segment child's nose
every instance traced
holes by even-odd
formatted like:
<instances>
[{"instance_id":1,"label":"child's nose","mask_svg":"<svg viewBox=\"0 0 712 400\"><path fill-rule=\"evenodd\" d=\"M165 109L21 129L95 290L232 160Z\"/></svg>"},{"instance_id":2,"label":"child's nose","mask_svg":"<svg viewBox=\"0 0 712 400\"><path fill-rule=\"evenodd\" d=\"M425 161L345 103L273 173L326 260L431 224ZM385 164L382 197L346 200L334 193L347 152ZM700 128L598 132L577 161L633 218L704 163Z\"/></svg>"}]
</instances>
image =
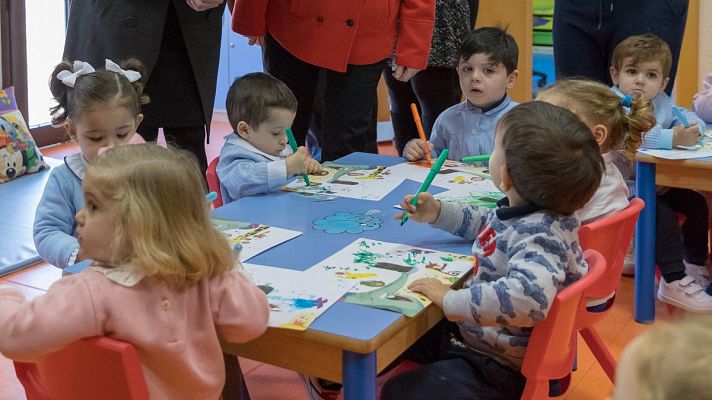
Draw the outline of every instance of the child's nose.
<instances>
[{"instance_id":1,"label":"child's nose","mask_svg":"<svg viewBox=\"0 0 712 400\"><path fill-rule=\"evenodd\" d=\"M75 214L75 219L79 225L83 225L83 209L82 209Z\"/></svg>"}]
</instances>

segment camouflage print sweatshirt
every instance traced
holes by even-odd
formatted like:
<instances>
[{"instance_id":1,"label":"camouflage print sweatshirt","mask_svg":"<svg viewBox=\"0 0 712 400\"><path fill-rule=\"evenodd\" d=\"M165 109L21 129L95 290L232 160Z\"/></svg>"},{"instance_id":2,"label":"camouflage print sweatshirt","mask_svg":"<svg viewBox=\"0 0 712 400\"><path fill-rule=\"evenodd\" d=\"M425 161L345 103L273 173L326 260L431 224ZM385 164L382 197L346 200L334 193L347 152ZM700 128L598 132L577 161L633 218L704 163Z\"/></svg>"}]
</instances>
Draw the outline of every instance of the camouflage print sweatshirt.
<instances>
[{"instance_id":1,"label":"camouflage print sweatshirt","mask_svg":"<svg viewBox=\"0 0 712 400\"><path fill-rule=\"evenodd\" d=\"M520 370L532 327L545 318L557 292L579 279L587 272L588 267L584 260L578 240L578 230L580 223L576 215L565 216L531 206L509 207L507 199L502 199L497 210L443 201L440 216L433 226L474 241L472 251L478 262L477 271L464 285L462 289L450 291L445 295L443 307L446 318L457 323L467 348L490 356L502 364Z\"/></svg>"}]
</instances>

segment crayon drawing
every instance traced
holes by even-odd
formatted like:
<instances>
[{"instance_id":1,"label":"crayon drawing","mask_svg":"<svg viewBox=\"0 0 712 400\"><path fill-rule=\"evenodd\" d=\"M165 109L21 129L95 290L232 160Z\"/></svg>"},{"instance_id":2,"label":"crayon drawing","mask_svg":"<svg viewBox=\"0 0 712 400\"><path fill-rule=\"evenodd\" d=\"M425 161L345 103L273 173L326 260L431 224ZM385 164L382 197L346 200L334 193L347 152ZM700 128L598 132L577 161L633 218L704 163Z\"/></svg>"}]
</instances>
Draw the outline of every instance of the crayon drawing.
<instances>
[{"instance_id":1,"label":"crayon drawing","mask_svg":"<svg viewBox=\"0 0 712 400\"><path fill-rule=\"evenodd\" d=\"M453 189L448 191L437 194L433 197L440 199L442 201L453 201L468 205L473 205L491 208L497 208L497 202L505 196L502 192L498 191L486 192L473 192L467 191L465 192Z\"/></svg>"},{"instance_id":2,"label":"crayon drawing","mask_svg":"<svg viewBox=\"0 0 712 400\"><path fill-rule=\"evenodd\" d=\"M324 275L316 276L312 273L245 263L245 269L255 282L267 295L270 311L269 326L274 327L304 331L320 315L343 296L350 288L337 284L335 277Z\"/></svg>"},{"instance_id":3,"label":"crayon drawing","mask_svg":"<svg viewBox=\"0 0 712 400\"><path fill-rule=\"evenodd\" d=\"M289 240L302 234L301 232L258 224L225 219L221 219L213 218L213 223L217 230L223 233L233 247L237 244L242 246L240 253L240 260L244 261L273 247Z\"/></svg>"},{"instance_id":4,"label":"crayon drawing","mask_svg":"<svg viewBox=\"0 0 712 400\"><path fill-rule=\"evenodd\" d=\"M344 285L356 284L345 297L346 302L397 311L409 316L415 316L430 304L430 300L423 296L407 289L408 284L416 279L428 277L437 279L446 284L454 284L474 268L475 257L431 250L405 245L360 238L333 255L307 270L335 277Z\"/></svg>"},{"instance_id":5,"label":"crayon drawing","mask_svg":"<svg viewBox=\"0 0 712 400\"><path fill-rule=\"evenodd\" d=\"M282 187L282 190L295 192L318 199L322 199L326 196L332 196L371 200L376 201L380 200L394 188L403 181L400 177L391 177L390 169L383 166L351 165L345 165L326 162L322 166L325 172L323 176L310 176L311 185L307 186L301 177Z\"/></svg>"},{"instance_id":6,"label":"crayon drawing","mask_svg":"<svg viewBox=\"0 0 712 400\"><path fill-rule=\"evenodd\" d=\"M380 214L380 210L370 210L363 214L357 214L349 212L338 212L321 219L313 221L313 229L323 231L324 233L335 234L345 233L358 234L367 231L375 230L380 228L383 222L381 218L375 215Z\"/></svg>"}]
</instances>

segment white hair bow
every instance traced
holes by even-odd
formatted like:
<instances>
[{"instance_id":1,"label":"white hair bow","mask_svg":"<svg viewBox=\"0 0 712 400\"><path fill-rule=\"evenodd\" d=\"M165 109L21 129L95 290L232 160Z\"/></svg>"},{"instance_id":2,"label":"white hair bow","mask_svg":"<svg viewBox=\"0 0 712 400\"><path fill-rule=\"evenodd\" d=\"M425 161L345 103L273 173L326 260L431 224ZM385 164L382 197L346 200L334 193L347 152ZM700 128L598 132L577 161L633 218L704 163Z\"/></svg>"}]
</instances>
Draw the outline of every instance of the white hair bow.
<instances>
[{"instance_id":1,"label":"white hair bow","mask_svg":"<svg viewBox=\"0 0 712 400\"><path fill-rule=\"evenodd\" d=\"M59 80L60 79L66 86L74 88L77 78L83 75L95 72L94 67L87 62L75 60L73 64L73 71L71 72L67 70L60 71L56 76Z\"/></svg>"},{"instance_id":2,"label":"white hair bow","mask_svg":"<svg viewBox=\"0 0 712 400\"><path fill-rule=\"evenodd\" d=\"M106 70L115 72L123 75L132 83L139 80L141 78L141 74L137 71L131 70L125 70L115 63L109 59L105 59L105 68Z\"/></svg>"}]
</instances>

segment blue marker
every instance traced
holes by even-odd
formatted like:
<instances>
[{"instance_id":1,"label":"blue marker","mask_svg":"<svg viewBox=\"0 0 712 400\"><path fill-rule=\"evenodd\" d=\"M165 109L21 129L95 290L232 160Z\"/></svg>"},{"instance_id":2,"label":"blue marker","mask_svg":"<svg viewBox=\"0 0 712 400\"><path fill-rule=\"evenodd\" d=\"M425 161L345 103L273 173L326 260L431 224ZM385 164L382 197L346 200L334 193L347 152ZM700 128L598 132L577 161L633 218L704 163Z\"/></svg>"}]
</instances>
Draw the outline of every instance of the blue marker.
<instances>
[{"instance_id":1,"label":"blue marker","mask_svg":"<svg viewBox=\"0 0 712 400\"><path fill-rule=\"evenodd\" d=\"M216 192L210 191L205 197L207 203L209 204L216 200L218 196Z\"/></svg>"}]
</instances>

